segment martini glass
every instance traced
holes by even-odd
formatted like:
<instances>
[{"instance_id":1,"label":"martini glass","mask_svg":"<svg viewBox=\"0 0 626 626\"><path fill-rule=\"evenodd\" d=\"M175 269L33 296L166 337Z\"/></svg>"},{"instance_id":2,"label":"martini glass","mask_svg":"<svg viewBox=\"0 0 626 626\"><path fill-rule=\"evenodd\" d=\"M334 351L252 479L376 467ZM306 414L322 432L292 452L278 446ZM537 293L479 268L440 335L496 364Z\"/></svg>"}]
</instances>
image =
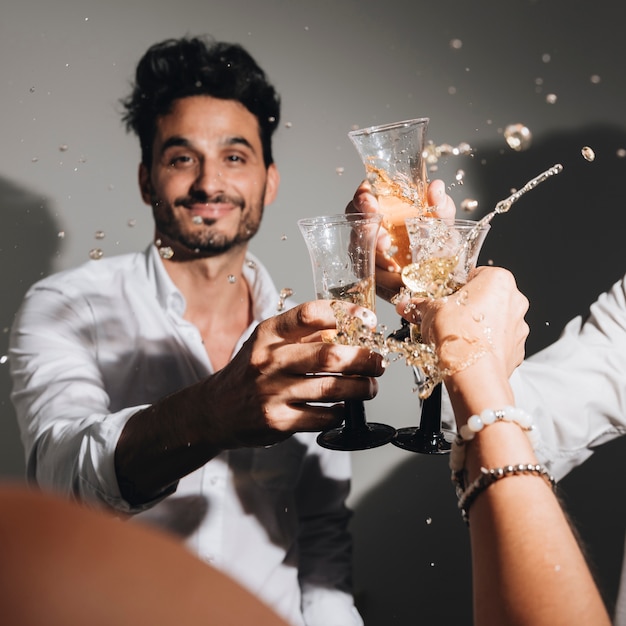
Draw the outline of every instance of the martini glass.
<instances>
[{"instance_id":1,"label":"martini glass","mask_svg":"<svg viewBox=\"0 0 626 626\"><path fill-rule=\"evenodd\" d=\"M412 263L403 267L402 280L413 296L419 297L440 298L452 295L467 282L471 270L475 268L481 248L490 227L486 221L457 220L444 220L432 217L407 218L406 224L412 252ZM456 433L441 428L441 379L433 356L434 352L430 347L420 346L421 340L418 325L411 325L411 341L415 348L413 352L417 357L417 364L414 368L422 405L422 411L419 427L410 427L399 429L393 443L403 449L428 454L443 454L449 452Z\"/></svg>"},{"instance_id":2,"label":"martini glass","mask_svg":"<svg viewBox=\"0 0 626 626\"><path fill-rule=\"evenodd\" d=\"M375 247L381 220L381 215L353 213L300 219L298 225L307 245L311 261L317 298L352 302L375 312ZM337 450L360 450L378 447L391 441L395 434L395 428L384 424L367 422L363 401L345 400L345 421L341 427L322 432L317 439L320 446ZM327 340L351 343L341 340L354 333L354 328L349 334L341 329Z\"/></svg>"}]
</instances>

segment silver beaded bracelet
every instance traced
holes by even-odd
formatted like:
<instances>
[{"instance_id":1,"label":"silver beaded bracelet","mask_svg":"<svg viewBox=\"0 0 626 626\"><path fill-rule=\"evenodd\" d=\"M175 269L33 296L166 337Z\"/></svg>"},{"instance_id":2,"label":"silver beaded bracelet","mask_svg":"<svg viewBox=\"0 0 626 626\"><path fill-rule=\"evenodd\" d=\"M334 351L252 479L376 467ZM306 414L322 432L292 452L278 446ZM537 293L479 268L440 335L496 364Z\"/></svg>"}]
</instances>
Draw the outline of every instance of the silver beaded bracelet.
<instances>
[{"instance_id":1,"label":"silver beaded bracelet","mask_svg":"<svg viewBox=\"0 0 626 626\"><path fill-rule=\"evenodd\" d=\"M533 475L540 476L546 480L553 490L557 490L555 480L546 467L540 464L519 464L517 465L509 465L504 467L488 469L481 467L481 473L464 491L457 487L457 492L459 496L458 503L458 507L461 511L462 517L466 524L469 524L469 510L471 505L480 494L496 481L509 476L522 475Z\"/></svg>"}]
</instances>

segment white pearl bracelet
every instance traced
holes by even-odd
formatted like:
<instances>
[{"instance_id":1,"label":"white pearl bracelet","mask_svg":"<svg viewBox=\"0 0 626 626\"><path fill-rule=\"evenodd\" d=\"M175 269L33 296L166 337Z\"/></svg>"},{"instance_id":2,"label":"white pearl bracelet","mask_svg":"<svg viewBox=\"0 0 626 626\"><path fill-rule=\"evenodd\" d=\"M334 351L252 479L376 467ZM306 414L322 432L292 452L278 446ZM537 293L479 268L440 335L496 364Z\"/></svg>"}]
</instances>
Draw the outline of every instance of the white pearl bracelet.
<instances>
[{"instance_id":1,"label":"white pearl bracelet","mask_svg":"<svg viewBox=\"0 0 626 626\"><path fill-rule=\"evenodd\" d=\"M525 432L533 448L539 443L540 435L533 422L532 416L521 408L507 406L499 410L485 409L478 415L471 415L466 424L461 427L452 445L450 456L450 468L453 474L453 479L464 469L465 461L465 444L473 439L484 427L499 421L513 422L522 428Z\"/></svg>"}]
</instances>

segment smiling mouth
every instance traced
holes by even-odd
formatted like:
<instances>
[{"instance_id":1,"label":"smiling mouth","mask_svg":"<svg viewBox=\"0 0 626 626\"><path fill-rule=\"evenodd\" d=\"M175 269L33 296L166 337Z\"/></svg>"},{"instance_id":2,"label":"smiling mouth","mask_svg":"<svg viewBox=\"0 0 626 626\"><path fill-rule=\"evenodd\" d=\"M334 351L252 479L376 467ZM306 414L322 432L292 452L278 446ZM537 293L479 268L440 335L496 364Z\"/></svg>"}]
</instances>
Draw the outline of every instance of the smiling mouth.
<instances>
[{"instance_id":1,"label":"smiling mouth","mask_svg":"<svg viewBox=\"0 0 626 626\"><path fill-rule=\"evenodd\" d=\"M239 207L230 203L194 203L193 205L185 207L190 211L193 218L207 219L214 220L230 213Z\"/></svg>"}]
</instances>

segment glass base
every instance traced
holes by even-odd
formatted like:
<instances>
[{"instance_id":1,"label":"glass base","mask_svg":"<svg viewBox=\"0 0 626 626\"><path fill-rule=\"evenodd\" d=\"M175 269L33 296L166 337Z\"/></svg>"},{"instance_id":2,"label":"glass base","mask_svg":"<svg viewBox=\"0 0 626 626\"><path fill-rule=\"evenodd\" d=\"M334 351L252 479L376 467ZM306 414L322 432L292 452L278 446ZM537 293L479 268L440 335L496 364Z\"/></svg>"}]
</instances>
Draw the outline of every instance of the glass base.
<instances>
[{"instance_id":1,"label":"glass base","mask_svg":"<svg viewBox=\"0 0 626 626\"><path fill-rule=\"evenodd\" d=\"M370 449L381 446L393 441L393 439L396 434L396 429L388 425L378 423L368 422L363 429L358 430L346 428L345 426L333 429L320 433L317 438L317 443L322 447L335 450L342 450L349 451Z\"/></svg>"},{"instance_id":2,"label":"glass base","mask_svg":"<svg viewBox=\"0 0 626 626\"><path fill-rule=\"evenodd\" d=\"M426 454L446 454L450 452L451 446L456 436L455 432L450 430L444 429L438 432L422 432L417 426L398 429L395 437L391 443L396 446L409 451Z\"/></svg>"}]
</instances>

